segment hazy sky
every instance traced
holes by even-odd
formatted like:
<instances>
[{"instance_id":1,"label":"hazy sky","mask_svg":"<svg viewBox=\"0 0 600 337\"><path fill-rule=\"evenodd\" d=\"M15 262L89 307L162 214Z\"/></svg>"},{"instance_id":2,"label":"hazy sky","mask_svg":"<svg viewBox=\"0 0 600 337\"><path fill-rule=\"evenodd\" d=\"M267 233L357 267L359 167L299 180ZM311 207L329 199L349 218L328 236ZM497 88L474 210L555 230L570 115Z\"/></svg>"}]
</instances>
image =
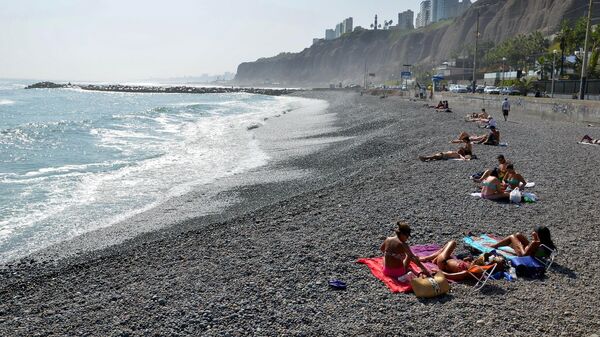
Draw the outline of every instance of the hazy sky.
<instances>
[{"instance_id":1,"label":"hazy sky","mask_svg":"<svg viewBox=\"0 0 600 337\"><path fill-rule=\"evenodd\" d=\"M275 55L284 51L297 52L311 45L313 37L323 37L326 28L332 28L345 17L353 17L355 25L368 27L377 13L381 21L391 19L396 22L398 13L407 9L417 12L420 0L169 0L0 0L0 78L18 78L83 81L139 80L158 77L162 78L200 75L204 73L219 74L227 71L235 72L239 63Z\"/></svg>"}]
</instances>

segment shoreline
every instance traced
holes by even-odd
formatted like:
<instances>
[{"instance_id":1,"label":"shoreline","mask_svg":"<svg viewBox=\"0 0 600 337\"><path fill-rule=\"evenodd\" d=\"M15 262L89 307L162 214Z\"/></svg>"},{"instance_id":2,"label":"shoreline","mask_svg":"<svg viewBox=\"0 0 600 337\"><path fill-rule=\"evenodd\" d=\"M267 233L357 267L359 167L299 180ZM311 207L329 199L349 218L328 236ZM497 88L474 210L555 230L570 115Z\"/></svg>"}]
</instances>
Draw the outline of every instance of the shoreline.
<instances>
[{"instance_id":1,"label":"shoreline","mask_svg":"<svg viewBox=\"0 0 600 337\"><path fill-rule=\"evenodd\" d=\"M328 112L337 114L335 129L318 136L343 139L313 152L282 160L275 167L313 173L312 178L243 186L232 192L245 201L221 215L189 220L173 227L137 237L121 245L45 267L37 264L2 270L0 294L0 331L17 335L40 334L142 335L146 334L213 335L377 335L394 334L467 336L486 328L498 336L557 335L589 335L600 332L600 317L594 309L600 280L590 271L599 267L596 259L586 260L582 256L595 256L600 250L595 217L600 187L593 173L600 154L597 148L575 144L579 135L590 130L579 124L543 121L527 116L512 115L509 122L498 121L503 138L510 142L509 148L474 147L479 161L420 163L416 156L455 148L447 142L462 130L482 133L461 117L468 112L456 107L454 114L438 114L416 103L394 98L384 99L349 93L305 92L293 95L328 100ZM418 300L412 295L393 294L363 266L354 263L358 257L378 256L382 238L392 233L395 218L403 218L413 226L412 244L442 243L452 239L459 240L466 231L507 235L520 230L527 234L536 223L549 226L561 254L543 281L520 280L512 283L497 280L480 292L472 293L469 284L455 284L451 295L431 300ZM527 178L538 183L534 191L541 199L540 203L518 207L469 197L475 186L466 178L472 173L492 165L498 153L504 153ZM327 280L336 278L346 281L350 287L344 293L329 290Z\"/></svg>"}]
</instances>

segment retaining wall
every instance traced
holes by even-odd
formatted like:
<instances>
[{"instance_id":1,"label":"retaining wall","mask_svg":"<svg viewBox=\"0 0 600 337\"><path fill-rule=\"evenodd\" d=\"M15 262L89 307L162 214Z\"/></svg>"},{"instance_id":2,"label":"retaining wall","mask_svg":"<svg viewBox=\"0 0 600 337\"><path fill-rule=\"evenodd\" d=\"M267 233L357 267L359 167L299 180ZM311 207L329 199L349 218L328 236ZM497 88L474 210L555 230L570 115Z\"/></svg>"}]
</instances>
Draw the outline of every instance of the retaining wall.
<instances>
[{"instance_id":1,"label":"retaining wall","mask_svg":"<svg viewBox=\"0 0 600 337\"><path fill-rule=\"evenodd\" d=\"M589 122L600 123L600 102L596 101L583 100L538 98L522 96L510 96L509 100L511 104L511 114L525 114L538 116L543 119L552 120L578 122ZM434 101L436 102L440 100L448 100L451 108L459 106L468 108L477 113L481 108L485 108L487 112L493 115L497 118L501 118L501 107L504 96L500 96L483 94L456 94L444 92L435 94Z\"/></svg>"}]
</instances>

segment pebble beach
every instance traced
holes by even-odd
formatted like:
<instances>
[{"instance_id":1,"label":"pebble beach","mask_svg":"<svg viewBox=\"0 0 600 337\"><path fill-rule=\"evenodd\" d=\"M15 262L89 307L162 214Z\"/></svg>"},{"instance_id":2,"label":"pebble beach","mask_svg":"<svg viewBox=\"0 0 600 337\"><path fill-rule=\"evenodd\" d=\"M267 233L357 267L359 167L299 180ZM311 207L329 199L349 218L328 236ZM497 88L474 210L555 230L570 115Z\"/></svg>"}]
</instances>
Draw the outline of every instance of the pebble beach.
<instances>
[{"instance_id":1,"label":"pebble beach","mask_svg":"<svg viewBox=\"0 0 600 337\"><path fill-rule=\"evenodd\" d=\"M458 149L458 145L448 143L462 132L487 133L462 117L473 110L451 105L454 113L440 113L399 97L385 98L335 91L305 92L292 95L328 101L335 128L317 136L337 140L312 151L273 162L261 175L271 172L309 172L300 178L247 184L219 192L223 198L234 195L237 202L214 214L193 218L101 250L82 251L72 256L58 259L42 254L0 266L0 336L462 336L600 336L600 316L598 309L600 234L599 230L600 176L596 173L600 157L600 147L576 144L584 134L600 139L600 127L584 124L548 121L536 117L511 113L508 123L502 120L500 108L487 111L497 119L503 142L508 142L508 147L473 145L477 160L420 162L417 156ZM450 240L461 241L466 233L487 233L504 236L520 231L528 236L537 224L549 227L560 255L542 280L493 281L479 291L473 291L473 283L455 283L447 296L420 300L412 294L392 294L364 265L355 263L358 258L380 256L379 248L386 236L392 236L396 220L404 220L413 227L409 244L442 244ZM495 166L499 153L514 163L516 171L537 185L532 190L540 199L538 203L517 205L478 199L469 195L479 189L468 177L472 174ZM332 290L327 283L333 279L343 280L349 286L343 291ZM293 111L277 118L278 124L293 120ZM258 139L265 130L256 129ZM466 251L460 243L457 251Z\"/></svg>"}]
</instances>

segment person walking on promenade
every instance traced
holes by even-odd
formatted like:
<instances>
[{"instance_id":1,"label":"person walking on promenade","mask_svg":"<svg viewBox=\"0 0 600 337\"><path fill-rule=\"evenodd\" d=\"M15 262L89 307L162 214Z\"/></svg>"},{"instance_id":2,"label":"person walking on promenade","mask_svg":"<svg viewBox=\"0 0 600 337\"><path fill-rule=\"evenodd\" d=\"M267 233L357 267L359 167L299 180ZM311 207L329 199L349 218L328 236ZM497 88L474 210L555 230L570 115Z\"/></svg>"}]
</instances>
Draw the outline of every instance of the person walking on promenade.
<instances>
[{"instance_id":1,"label":"person walking on promenade","mask_svg":"<svg viewBox=\"0 0 600 337\"><path fill-rule=\"evenodd\" d=\"M503 115L506 122L510 111L510 104L508 100L508 98L504 98L504 102L502 103L502 107Z\"/></svg>"}]
</instances>

